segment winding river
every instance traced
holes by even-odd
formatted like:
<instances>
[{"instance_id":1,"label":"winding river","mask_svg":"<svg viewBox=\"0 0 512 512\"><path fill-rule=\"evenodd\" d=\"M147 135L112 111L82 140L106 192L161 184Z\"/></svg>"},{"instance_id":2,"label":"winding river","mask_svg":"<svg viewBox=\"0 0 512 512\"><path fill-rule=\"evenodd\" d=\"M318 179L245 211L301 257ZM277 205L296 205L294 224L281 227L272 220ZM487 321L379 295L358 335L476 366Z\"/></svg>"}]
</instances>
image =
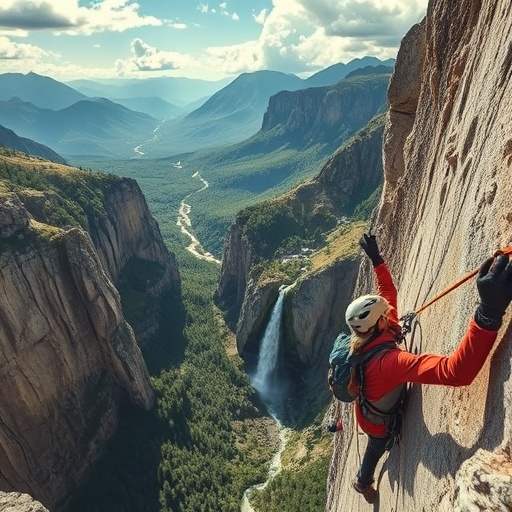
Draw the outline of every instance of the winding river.
<instances>
[{"instance_id":1,"label":"winding river","mask_svg":"<svg viewBox=\"0 0 512 512\"><path fill-rule=\"evenodd\" d=\"M187 250L193 254L197 258L220 264L220 260L216 259L212 254L204 250L200 242L193 234L190 217L191 207L186 200L193 194L199 193L207 189L209 185L207 181L202 178L198 171L191 177L201 181L202 187L186 196L181 202L178 214L177 225L180 229L190 240ZM281 462L281 456L286 446L291 430L284 427L277 418L273 416L278 427L279 447L272 460L270 466L267 479L265 482L255 485L247 489L244 493L241 506L241 512L255 512L250 503L250 497L251 491L264 489L269 483L280 471L282 467ZM174 164L175 167L182 168L182 163L178 161L178 164Z\"/></svg>"},{"instance_id":2,"label":"winding river","mask_svg":"<svg viewBox=\"0 0 512 512\"><path fill-rule=\"evenodd\" d=\"M178 214L177 226L180 227L181 232L187 236L190 240L190 244L187 246L187 250L200 259L220 264L220 260L216 259L212 254L204 250L200 242L191 231L191 222L190 218L191 206L185 201L193 194L199 193L207 189L209 185L207 181L202 178L197 171L192 177L200 180L204 184L201 188L187 195L181 202Z\"/></svg>"},{"instance_id":3,"label":"winding river","mask_svg":"<svg viewBox=\"0 0 512 512\"><path fill-rule=\"evenodd\" d=\"M286 446L291 430L282 426L278 419L274 418L277 424L279 431L279 447L272 460L270 466L267 480L260 484L255 485L247 489L244 493L241 508L241 512L255 512L250 503L249 499L252 490L263 490L280 471L282 467L281 462L281 456Z\"/></svg>"}]
</instances>

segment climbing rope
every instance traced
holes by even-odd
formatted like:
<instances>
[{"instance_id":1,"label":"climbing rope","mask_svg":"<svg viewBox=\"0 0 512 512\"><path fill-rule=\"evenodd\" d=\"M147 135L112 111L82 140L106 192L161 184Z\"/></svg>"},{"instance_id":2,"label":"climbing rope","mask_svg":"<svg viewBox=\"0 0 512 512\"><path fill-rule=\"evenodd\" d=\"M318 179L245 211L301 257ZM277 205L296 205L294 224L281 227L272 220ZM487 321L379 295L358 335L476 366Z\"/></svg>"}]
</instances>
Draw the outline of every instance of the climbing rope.
<instances>
[{"instance_id":1,"label":"climbing rope","mask_svg":"<svg viewBox=\"0 0 512 512\"><path fill-rule=\"evenodd\" d=\"M399 319L402 323L402 339L404 339L406 335L412 331L414 322L420 324L417 318L421 312L463 284L478 274L480 267L463 276L463 277L435 296L416 310L408 313ZM512 255L512 244L502 249L496 251L493 255L494 258L500 255ZM412 349L412 342L411 347Z\"/></svg>"},{"instance_id":2,"label":"climbing rope","mask_svg":"<svg viewBox=\"0 0 512 512\"><path fill-rule=\"evenodd\" d=\"M410 352L419 353L422 349L422 332L421 325L419 321L419 314L431 305L478 274L480 267L467 274L447 288L435 296L416 310L408 313L399 319L402 324L401 334L398 341L406 343L406 349ZM356 437L356 449L360 465L362 460L359 440L360 433L359 426L356 421L354 413L351 417L353 428L353 432ZM512 244L500 250L496 251L493 255L494 258L500 255L512 255ZM419 347L415 345L415 338L417 329L419 333ZM391 510L398 510L398 492L395 505L397 506ZM406 336L410 333L411 335L408 343L406 340ZM399 483L399 492L402 490ZM400 456L399 462L402 460ZM400 442L397 446L400 447ZM409 392L410 388L406 390Z\"/></svg>"}]
</instances>

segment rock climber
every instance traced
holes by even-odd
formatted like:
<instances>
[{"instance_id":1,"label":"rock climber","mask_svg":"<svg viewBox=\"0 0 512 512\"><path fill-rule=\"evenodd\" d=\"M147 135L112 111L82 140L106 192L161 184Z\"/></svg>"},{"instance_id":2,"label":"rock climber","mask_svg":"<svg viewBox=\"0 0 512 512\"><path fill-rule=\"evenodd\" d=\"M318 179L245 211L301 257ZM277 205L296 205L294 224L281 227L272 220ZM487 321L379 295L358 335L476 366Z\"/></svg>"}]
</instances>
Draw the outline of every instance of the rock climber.
<instances>
[{"instance_id":1,"label":"rock climber","mask_svg":"<svg viewBox=\"0 0 512 512\"><path fill-rule=\"evenodd\" d=\"M364 369L364 397L371 407L365 407L360 398L355 401L355 413L358 424L368 437L367 446L353 486L370 504L376 501L378 492L374 485L374 473L378 462L386 450L392 448L394 432L390 432L384 416L379 416L376 411L389 411L394 407L406 383L416 383L455 386L469 385L480 371L496 339L504 314L512 299L512 263L507 256L502 254L488 259L481 265L476 282L480 302L458 347L448 356L423 353L415 355L398 347L384 350L367 362ZM345 320L351 331L351 351L357 354L371 349L378 344L399 341L400 328L397 310L397 293L391 274L382 257L375 236L364 234L359 244L372 262L378 286L378 295L366 295L353 301L346 310Z\"/></svg>"}]
</instances>

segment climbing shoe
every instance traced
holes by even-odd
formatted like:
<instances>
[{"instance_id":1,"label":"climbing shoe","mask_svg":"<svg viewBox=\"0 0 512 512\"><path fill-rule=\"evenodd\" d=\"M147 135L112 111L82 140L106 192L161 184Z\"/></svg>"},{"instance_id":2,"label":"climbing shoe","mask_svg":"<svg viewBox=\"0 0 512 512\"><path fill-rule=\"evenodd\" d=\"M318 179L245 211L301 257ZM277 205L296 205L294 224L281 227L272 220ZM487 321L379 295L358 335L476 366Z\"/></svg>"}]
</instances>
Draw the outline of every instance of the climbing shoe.
<instances>
[{"instance_id":1,"label":"climbing shoe","mask_svg":"<svg viewBox=\"0 0 512 512\"><path fill-rule=\"evenodd\" d=\"M355 491L363 495L363 496L368 503L372 504L376 501L378 494L377 490L370 484L365 486L361 485L357 480L353 485Z\"/></svg>"}]
</instances>

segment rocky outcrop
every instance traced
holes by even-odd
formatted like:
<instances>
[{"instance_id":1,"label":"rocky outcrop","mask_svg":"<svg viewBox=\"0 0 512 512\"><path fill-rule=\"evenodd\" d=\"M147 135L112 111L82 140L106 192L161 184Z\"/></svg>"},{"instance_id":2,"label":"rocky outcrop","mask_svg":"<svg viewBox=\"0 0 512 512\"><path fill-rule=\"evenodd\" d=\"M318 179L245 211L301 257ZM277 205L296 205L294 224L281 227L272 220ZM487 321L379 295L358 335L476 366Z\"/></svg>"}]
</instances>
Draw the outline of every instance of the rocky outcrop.
<instances>
[{"instance_id":1,"label":"rocky outcrop","mask_svg":"<svg viewBox=\"0 0 512 512\"><path fill-rule=\"evenodd\" d=\"M0 240L9 238L15 235L23 236L23 232L29 227L29 215L27 211L23 206L18 196L13 193L2 194L2 199L0 202Z\"/></svg>"},{"instance_id":2,"label":"rocky outcrop","mask_svg":"<svg viewBox=\"0 0 512 512\"><path fill-rule=\"evenodd\" d=\"M214 299L216 303L226 314L226 319L233 329L236 325L246 290L247 282L252 262L252 249L248 238L244 233L241 217L238 217L227 233L223 252L220 276L218 285L214 295Z\"/></svg>"},{"instance_id":3,"label":"rocky outcrop","mask_svg":"<svg viewBox=\"0 0 512 512\"><path fill-rule=\"evenodd\" d=\"M105 198L106 216L103 223L99 223L91 230L91 237L98 250L98 254L104 265L109 271L113 280L117 281L124 266L130 258L135 257L159 263L167 270L164 284L179 283L179 275L174 257L166 247L159 230L157 222L151 215L144 196L135 180L124 178L106 191Z\"/></svg>"},{"instance_id":4,"label":"rocky outcrop","mask_svg":"<svg viewBox=\"0 0 512 512\"><path fill-rule=\"evenodd\" d=\"M161 274L157 280L146 288L144 292L148 298L158 299L167 291L172 298L174 306L180 303L181 283L177 263L174 256L166 247L156 221L151 215L144 196L135 180L125 178L119 181L116 187L109 189L105 195L105 203L106 215L105 220L90 230L91 238L106 269L108 269L114 283L118 284L125 265L133 258L154 262L160 266ZM139 343L144 345L149 342L159 327L158 317L169 315L158 308L146 311L144 322L133 325ZM181 310L175 310L171 314L177 317L182 314Z\"/></svg>"},{"instance_id":5,"label":"rocky outcrop","mask_svg":"<svg viewBox=\"0 0 512 512\"><path fill-rule=\"evenodd\" d=\"M57 508L88 475L106 443L116 429L120 410L132 407L150 409L155 401L147 368L132 327L125 320L116 284L128 262L135 258L155 264L161 269L148 292L156 299L164 290L179 293L180 285L176 264L166 249L156 223L152 218L140 190L134 181L114 178L102 179L104 204L95 206L99 213L88 215L89 233L82 228L47 224L52 216L51 206L71 205L61 192L23 189L16 193L4 191L7 187L0 180L0 292L4 298L0 305L0 485L2 491L28 493L51 510ZM77 173L75 184L90 178L87 173L67 168L62 170L62 190L66 189L65 176ZM20 173L24 162L20 159L16 172ZM91 176L90 188L98 185Z\"/></svg>"},{"instance_id":6,"label":"rocky outcrop","mask_svg":"<svg viewBox=\"0 0 512 512\"><path fill-rule=\"evenodd\" d=\"M390 107L385 136L385 185L380 209L374 226L399 290L399 313L415 309L469 271L475 269L493 252L511 242L512 152L512 4L507 0L493 2L430 0L426 20L413 28L402 42L389 92ZM385 457L377 472L381 510L503 510L510 507L512 490L509 464L512 439L509 421L512 401L510 392L511 316L509 312L499 333L495 351L475 381L466 388L414 386L410 398L400 445ZM460 287L421 314L421 336L415 339L416 349L434 353L449 353L457 346L479 299L473 281ZM351 488L364 446L350 419L348 407L337 405L338 412L345 422L344 432L336 435L328 488L327 510L334 512L357 510L368 505ZM359 275L356 294L374 289L370 269L365 265Z\"/></svg>"},{"instance_id":7,"label":"rocky outcrop","mask_svg":"<svg viewBox=\"0 0 512 512\"><path fill-rule=\"evenodd\" d=\"M28 495L20 493L6 493L0 492L0 512L48 512L48 509L46 508L40 503L36 501Z\"/></svg>"},{"instance_id":8,"label":"rocky outcrop","mask_svg":"<svg viewBox=\"0 0 512 512\"><path fill-rule=\"evenodd\" d=\"M279 126L279 133L285 133L288 145L304 147L321 143L334 150L347 140L353 134L362 128L378 113L386 109L386 94L390 76L388 72L376 75L357 76L345 79L330 87L312 88L296 91L283 91L271 97L262 122L262 132L269 131ZM277 144L273 139L269 144ZM276 131L276 138L280 135ZM285 142L280 140L281 145Z\"/></svg>"}]
</instances>

